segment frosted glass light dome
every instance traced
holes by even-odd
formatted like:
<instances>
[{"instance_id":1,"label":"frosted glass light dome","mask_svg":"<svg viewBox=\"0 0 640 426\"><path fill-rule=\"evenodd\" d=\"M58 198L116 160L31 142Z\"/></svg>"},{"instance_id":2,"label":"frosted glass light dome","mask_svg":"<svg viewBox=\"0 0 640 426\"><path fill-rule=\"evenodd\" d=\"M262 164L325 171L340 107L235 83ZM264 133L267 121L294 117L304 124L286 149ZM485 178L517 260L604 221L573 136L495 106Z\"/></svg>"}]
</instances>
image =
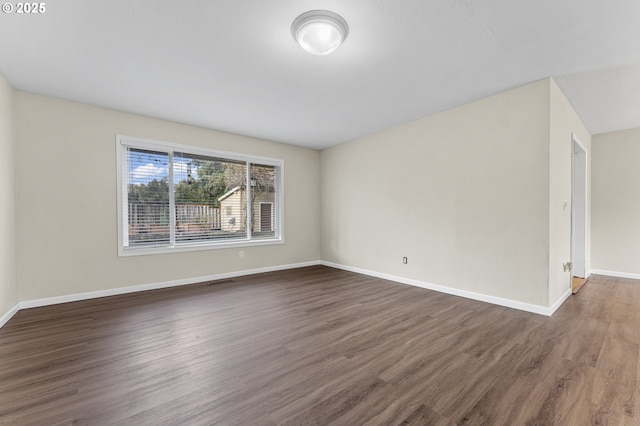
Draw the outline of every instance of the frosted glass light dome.
<instances>
[{"instance_id":1,"label":"frosted glass light dome","mask_svg":"<svg viewBox=\"0 0 640 426\"><path fill-rule=\"evenodd\" d=\"M348 26L345 20L340 16L332 12L324 10L313 10L304 13L297 17L293 22L291 30L293 37L304 50L315 55L325 55L334 51L346 38L348 34Z\"/></svg>"}]
</instances>

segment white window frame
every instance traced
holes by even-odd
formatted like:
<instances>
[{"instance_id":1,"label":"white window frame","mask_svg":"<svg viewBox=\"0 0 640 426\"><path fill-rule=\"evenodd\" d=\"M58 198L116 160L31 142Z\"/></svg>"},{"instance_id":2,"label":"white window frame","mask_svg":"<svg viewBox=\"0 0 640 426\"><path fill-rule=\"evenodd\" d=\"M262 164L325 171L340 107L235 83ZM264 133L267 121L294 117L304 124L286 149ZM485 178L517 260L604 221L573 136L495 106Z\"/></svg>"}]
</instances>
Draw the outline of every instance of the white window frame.
<instances>
[{"instance_id":1,"label":"white window frame","mask_svg":"<svg viewBox=\"0 0 640 426\"><path fill-rule=\"evenodd\" d=\"M271 245L284 243L284 161L280 159L256 156L216 150L117 134L116 138L117 190L118 257L216 249ZM273 219L275 236L271 238L250 238L252 230L251 215L251 203L247 202L247 234L245 239L239 239L220 241L202 241L191 243L175 243L175 214L170 215L171 242L165 245L128 247L128 232L124 232L128 227L128 192L127 151L128 147L169 153L169 190L170 206L174 205L173 180L173 152L179 152L245 162L248 168L250 164L271 166L275 167L276 175L276 198L273 208ZM250 173L247 173L247 187L250 187Z\"/></svg>"}]
</instances>

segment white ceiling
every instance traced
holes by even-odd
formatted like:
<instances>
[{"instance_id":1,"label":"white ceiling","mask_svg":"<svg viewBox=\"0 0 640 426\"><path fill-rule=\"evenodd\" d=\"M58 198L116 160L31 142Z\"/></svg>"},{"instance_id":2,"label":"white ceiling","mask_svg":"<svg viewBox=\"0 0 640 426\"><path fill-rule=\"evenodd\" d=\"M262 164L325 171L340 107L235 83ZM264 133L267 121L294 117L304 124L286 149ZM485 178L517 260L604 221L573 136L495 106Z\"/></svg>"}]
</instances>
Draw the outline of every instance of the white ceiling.
<instances>
[{"instance_id":1,"label":"white ceiling","mask_svg":"<svg viewBox=\"0 0 640 426\"><path fill-rule=\"evenodd\" d=\"M640 0L217 0L46 0L46 13L39 15L0 14L0 71L16 89L216 129L315 148L327 147L428 115L552 75L593 134L640 126ZM334 53L321 57L309 55L296 45L290 33L291 22L302 12L318 8L332 10L345 18L351 28L346 42Z\"/></svg>"}]
</instances>

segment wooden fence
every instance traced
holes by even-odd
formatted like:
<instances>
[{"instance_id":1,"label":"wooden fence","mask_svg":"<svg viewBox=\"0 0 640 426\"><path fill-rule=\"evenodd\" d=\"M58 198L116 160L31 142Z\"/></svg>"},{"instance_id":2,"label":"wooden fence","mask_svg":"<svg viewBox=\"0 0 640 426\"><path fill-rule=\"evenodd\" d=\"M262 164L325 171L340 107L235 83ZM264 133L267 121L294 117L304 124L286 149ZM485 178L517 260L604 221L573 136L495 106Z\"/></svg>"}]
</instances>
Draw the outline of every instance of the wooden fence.
<instances>
[{"instance_id":1,"label":"wooden fence","mask_svg":"<svg viewBox=\"0 0 640 426\"><path fill-rule=\"evenodd\" d=\"M221 221L220 208L216 208L208 205L176 205L176 224L186 224L201 225L210 229L221 230Z\"/></svg>"},{"instance_id":2,"label":"wooden fence","mask_svg":"<svg viewBox=\"0 0 640 426\"><path fill-rule=\"evenodd\" d=\"M169 206L166 204L154 204L128 203L128 215L129 235L130 237L142 234L152 234L168 232L170 218L169 213ZM220 208L213 207L208 205L200 205L183 204L176 205L175 214L177 228L189 232L196 229L205 230L221 230L221 221Z\"/></svg>"}]
</instances>

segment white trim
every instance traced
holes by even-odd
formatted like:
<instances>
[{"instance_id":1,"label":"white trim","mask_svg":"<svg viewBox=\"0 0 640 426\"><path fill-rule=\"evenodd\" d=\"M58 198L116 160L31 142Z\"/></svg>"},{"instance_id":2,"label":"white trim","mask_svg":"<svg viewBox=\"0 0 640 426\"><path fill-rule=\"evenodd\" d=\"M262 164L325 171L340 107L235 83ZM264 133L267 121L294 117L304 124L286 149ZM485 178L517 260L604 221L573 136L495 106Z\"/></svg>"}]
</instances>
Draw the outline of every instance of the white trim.
<instances>
[{"instance_id":1,"label":"white trim","mask_svg":"<svg viewBox=\"0 0 640 426\"><path fill-rule=\"evenodd\" d=\"M240 186L236 186L236 187L230 190L218 198L218 201L222 201L234 193L242 187Z\"/></svg>"},{"instance_id":2,"label":"white trim","mask_svg":"<svg viewBox=\"0 0 640 426\"><path fill-rule=\"evenodd\" d=\"M284 238L260 239L253 239L249 240L245 238L241 239L212 243L181 243L175 246L143 246L130 249L126 247L120 257L161 254L166 254L182 252L236 248L260 246L271 245L284 244Z\"/></svg>"},{"instance_id":3,"label":"white trim","mask_svg":"<svg viewBox=\"0 0 640 426\"><path fill-rule=\"evenodd\" d=\"M584 264L584 274L586 279L589 275L589 264L588 253L587 253L589 245L589 231L588 227L590 218L589 215L590 212L589 207L589 152L584 144L581 142L576 134L572 131L571 136L572 143L571 148L571 203L571 250L570 257L572 263L574 255L573 251L575 226L574 221L574 209L573 200L574 182L575 156L573 143L577 144L584 153L584 166L585 166L584 181L584 253L579 253L585 257L581 260ZM572 285L570 280L569 286L571 289ZM573 270L571 274L573 276Z\"/></svg>"},{"instance_id":4,"label":"white trim","mask_svg":"<svg viewBox=\"0 0 640 426\"><path fill-rule=\"evenodd\" d=\"M348 266L320 260L245 270L169 281L136 285L131 286L38 299L19 302L0 318L0 328L6 324L19 310L97 298L179 286L269 272L273 272L312 266L321 265L405 284L453 295L547 316L551 316L571 294L571 290L567 290L551 307L545 307L453 288L401 277ZM617 276L640 279L640 274L612 275L621 274L608 271L594 270L594 274Z\"/></svg>"},{"instance_id":5,"label":"white trim","mask_svg":"<svg viewBox=\"0 0 640 426\"><path fill-rule=\"evenodd\" d=\"M10 310L0 317L0 328L2 328L20 309L20 303L17 303L17 304L10 309Z\"/></svg>"},{"instance_id":6,"label":"white trim","mask_svg":"<svg viewBox=\"0 0 640 426\"><path fill-rule=\"evenodd\" d=\"M508 299L473 292L421 281L373 271L324 261L319 263L326 266L397 282L443 293L462 297L524 311L546 316L551 316L558 308L570 295L572 291L568 290L552 307L546 307Z\"/></svg>"},{"instance_id":7,"label":"white trim","mask_svg":"<svg viewBox=\"0 0 640 426\"><path fill-rule=\"evenodd\" d=\"M276 168L276 183L277 187L282 189L275 193L276 199L276 203L275 209L273 213L278 223L274 223L275 228L274 230L276 234L280 236L280 238L284 243L285 229L285 224L284 219L285 213L284 186L284 176L285 164L283 159L281 166Z\"/></svg>"},{"instance_id":8,"label":"white trim","mask_svg":"<svg viewBox=\"0 0 640 426\"><path fill-rule=\"evenodd\" d=\"M572 293L572 289L570 288L565 291L565 293L550 307L544 309L547 309L549 313L544 315L550 316L553 315L558 308L570 297Z\"/></svg>"},{"instance_id":9,"label":"white trim","mask_svg":"<svg viewBox=\"0 0 640 426\"><path fill-rule=\"evenodd\" d=\"M156 283L145 284L81 293L45 298L31 300L19 302L0 318L0 328L6 324L19 310L26 309L98 298L151 290L194 284L249 275L320 265L320 261L309 261L292 264L273 266L211 275Z\"/></svg>"},{"instance_id":10,"label":"white trim","mask_svg":"<svg viewBox=\"0 0 640 426\"><path fill-rule=\"evenodd\" d=\"M634 273L621 272L604 270L594 269L593 268L590 272L593 274L613 277L633 279L637 279L640 280L640 274Z\"/></svg>"},{"instance_id":11,"label":"white trim","mask_svg":"<svg viewBox=\"0 0 640 426\"><path fill-rule=\"evenodd\" d=\"M147 149L164 152L168 152L167 149L180 152L187 152L190 154L202 155L227 160L233 160L241 162L247 162L278 167L282 165L283 160L270 157L265 157L206 148L190 145L186 145L140 137L129 136L120 134L116 134L116 139L117 143L127 146L133 145L139 148Z\"/></svg>"},{"instance_id":12,"label":"white trim","mask_svg":"<svg viewBox=\"0 0 640 426\"><path fill-rule=\"evenodd\" d=\"M169 207L168 211L169 215L169 244L172 248L176 246L176 216L177 212L176 211L174 187L174 169L175 165L174 160L174 151L170 151L168 154L168 165L169 179L168 183L169 199ZM128 248L123 247L124 250L131 248L131 246L127 247ZM123 202L124 204L124 199L126 192L123 195ZM119 229L118 232L122 232L124 231Z\"/></svg>"},{"instance_id":13,"label":"white trim","mask_svg":"<svg viewBox=\"0 0 640 426\"><path fill-rule=\"evenodd\" d=\"M129 245L128 234L126 236L123 230L124 226L128 223L128 213L124 208L124 203L123 194L127 194L128 180L128 174L123 166L125 164L126 148L125 150L116 138L116 163L117 171L116 175L117 197L116 203L117 211L118 255L118 256L122 256L122 248Z\"/></svg>"},{"instance_id":14,"label":"white trim","mask_svg":"<svg viewBox=\"0 0 640 426\"><path fill-rule=\"evenodd\" d=\"M268 272L272 272L318 265L319 261L311 261L300 263L259 268L197 277L154 283L136 285L130 286L68 295L24 301L18 303L18 309L24 309L91 299L131 293L200 283Z\"/></svg>"},{"instance_id":15,"label":"white trim","mask_svg":"<svg viewBox=\"0 0 640 426\"><path fill-rule=\"evenodd\" d=\"M245 194L245 206L246 230L246 239L250 240L253 233L252 207L252 202L254 189L251 185L251 164L248 160L245 164L246 169L245 186L246 189ZM279 192L280 188L276 191Z\"/></svg>"}]
</instances>

